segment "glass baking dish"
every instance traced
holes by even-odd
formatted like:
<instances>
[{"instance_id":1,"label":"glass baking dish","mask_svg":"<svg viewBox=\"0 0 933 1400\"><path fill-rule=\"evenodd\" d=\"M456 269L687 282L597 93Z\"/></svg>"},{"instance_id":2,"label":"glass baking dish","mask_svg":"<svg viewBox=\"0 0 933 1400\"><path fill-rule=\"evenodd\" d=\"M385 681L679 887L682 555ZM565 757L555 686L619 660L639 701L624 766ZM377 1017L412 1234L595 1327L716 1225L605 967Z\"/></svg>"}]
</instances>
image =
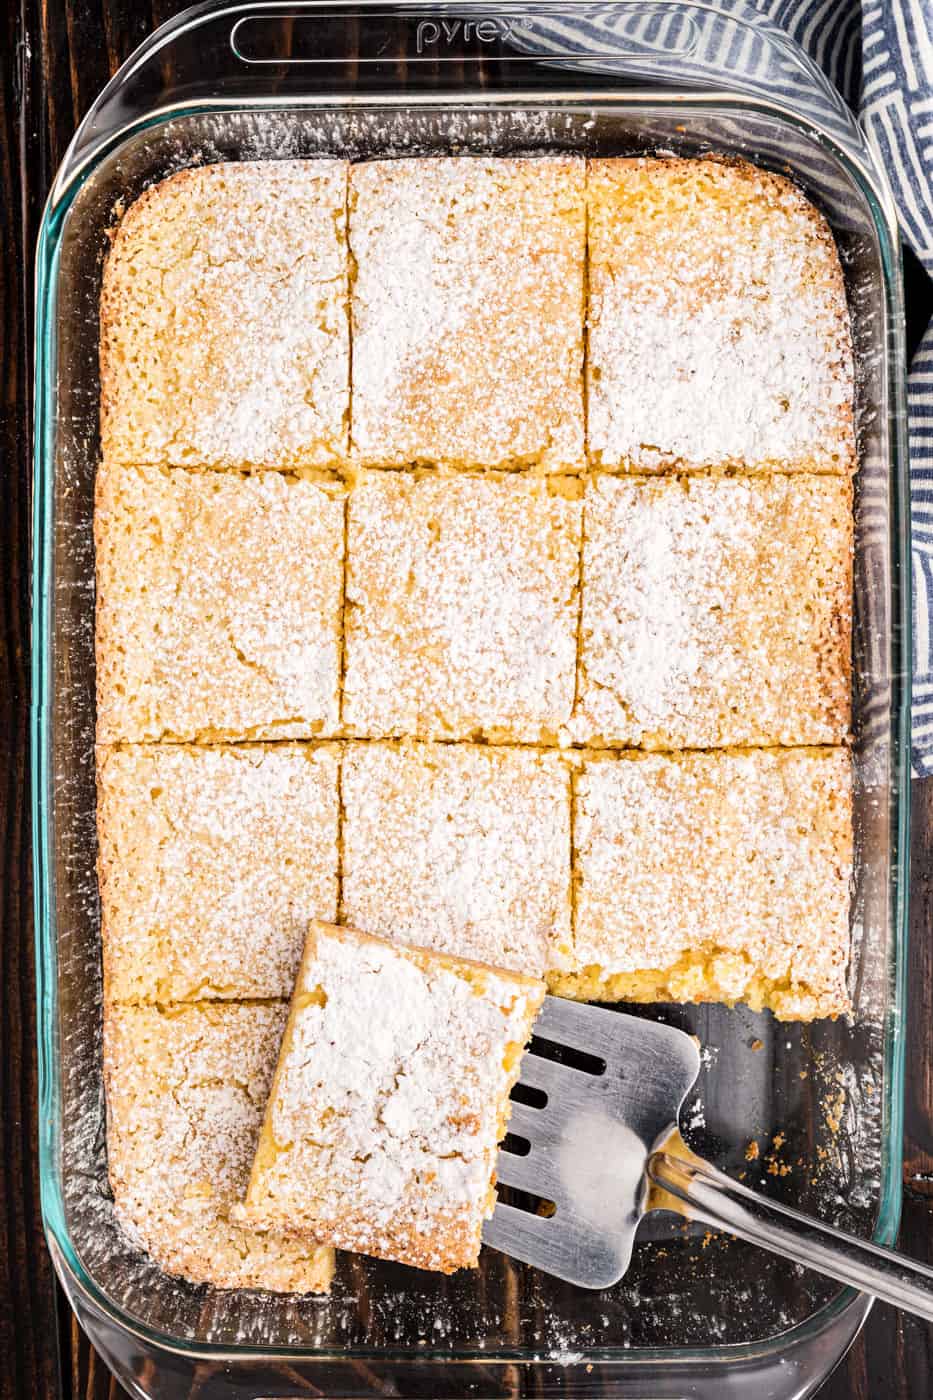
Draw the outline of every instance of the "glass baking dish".
<instances>
[{"instance_id":1,"label":"glass baking dish","mask_svg":"<svg viewBox=\"0 0 933 1400\"><path fill-rule=\"evenodd\" d=\"M100 972L94 792L93 481L98 451L97 303L102 259L115 213L152 181L199 162L334 153L361 156L446 152L735 153L791 174L828 216L842 253L855 331L860 468L856 497L854 689L857 845L851 980L854 1020L781 1026L769 1016L715 1006L634 1008L692 1030L704 1044L704 1071L684 1117L685 1134L698 1152L767 1193L885 1244L894 1239L899 1211L909 775L907 761L910 601L901 290L896 226L887 186L850 114L802 52L751 9L721 14L691 0L620 0L603 4L504 6L259 4L198 6L156 32L115 77L80 126L52 189L38 248L35 484L33 774L40 1038L42 1202L49 1249L81 1324L132 1395L170 1397L195 1378L201 1397L319 1395L744 1397L753 1384L775 1399L809 1396L856 1335L868 1301L731 1239L711 1238L662 1213L645 1221L629 1276L603 1295L578 1291L486 1250L480 1271L444 1278L344 1255L330 1300L199 1289L164 1275L116 1229L107 1183L100 1045Z\"/></svg>"}]
</instances>

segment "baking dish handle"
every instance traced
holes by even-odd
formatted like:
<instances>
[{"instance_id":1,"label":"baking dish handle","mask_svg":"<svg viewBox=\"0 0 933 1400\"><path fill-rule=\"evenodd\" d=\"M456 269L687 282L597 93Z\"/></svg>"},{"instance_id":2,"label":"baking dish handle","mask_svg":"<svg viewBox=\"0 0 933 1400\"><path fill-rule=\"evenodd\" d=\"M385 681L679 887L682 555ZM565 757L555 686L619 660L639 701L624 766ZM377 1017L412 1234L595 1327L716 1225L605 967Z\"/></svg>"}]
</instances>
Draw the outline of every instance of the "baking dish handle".
<instances>
[{"instance_id":1,"label":"baking dish handle","mask_svg":"<svg viewBox=\"0 0 933 1400\"><path fill-rule=\"evenodd\" d=\"M682 1202L688 1217L729 1232L803 1266L826 1275L895 1306L933 1321L933 1270L899 1254L853 1236L757 1194L701 1160L658 1151L649 1159L648 1174L653 1184Z\"/></svg>"},{"instance_id":2,"label":"baking dish handle","mask_svg":"<svg viewBox=\"0 0 933 1400\"><path fill-rule=\"evenodd\" d=\"M492 6L485 0L416 0L402 5L374 0L295 0L284 4L269 0L209 0L174 17L154 32L113 76L78 127L52 188L52 210L94 160L141 125L207 102L219 107L332 104L399 91L400 79L411 101L454 95L494 101L498 92L533 97L544 68L561 72L574 92L643 92L653 89L735 93L805 114L851 154L865 160L865 144L853 115L819 69L792 39L751 5L735 0L726 14L711 0L582 0L568 7L564 0L541 0Z\"/></svg>"}]
</instances>

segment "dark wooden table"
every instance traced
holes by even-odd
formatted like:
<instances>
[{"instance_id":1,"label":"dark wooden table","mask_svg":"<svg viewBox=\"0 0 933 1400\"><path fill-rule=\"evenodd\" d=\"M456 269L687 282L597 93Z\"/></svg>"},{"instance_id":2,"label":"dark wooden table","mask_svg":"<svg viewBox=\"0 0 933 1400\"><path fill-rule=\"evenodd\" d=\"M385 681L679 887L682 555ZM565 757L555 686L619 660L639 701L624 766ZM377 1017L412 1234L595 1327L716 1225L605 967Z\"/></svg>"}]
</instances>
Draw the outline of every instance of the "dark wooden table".
<instances>
[{"instance_id":1,"label":"dark wooden table","mask_svg":"<svg viewBox=\"0 0 933 1400\"><path fill-rule=\"evenodd\" d=\"M56 1286L40 1225L36 1151L37 1097L27 732L29 629L28 602L31 452L32 264L41 211L51 177L81 116L109 76L150 30L184 6L176 0L8 0L0 31L0 392L0 571L3 585L0 618L0 1095L0 1396L18 1400L100 1400L125 1396L93 1354ZM904 1200L900 1247L907 1253L933 1264L933 872L933 779L914 785L913 864ZM852 1352L821 1391L821 1400L926 1400L933 1395L933 1327L878 1305ZM914 341L933 306L932 291L914 262L907 260L909 333Z\"/></svg>"}]
</instances>

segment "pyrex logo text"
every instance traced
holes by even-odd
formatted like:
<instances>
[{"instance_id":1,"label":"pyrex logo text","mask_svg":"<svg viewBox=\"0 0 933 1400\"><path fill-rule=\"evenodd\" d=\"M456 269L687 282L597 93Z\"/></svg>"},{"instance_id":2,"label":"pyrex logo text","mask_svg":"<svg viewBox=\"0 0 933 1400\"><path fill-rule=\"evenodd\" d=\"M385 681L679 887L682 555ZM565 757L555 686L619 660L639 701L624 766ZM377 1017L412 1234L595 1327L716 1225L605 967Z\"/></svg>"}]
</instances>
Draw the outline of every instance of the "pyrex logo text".
<instances>
[{"instance_id":1,"label":"pyrex logo text","mask_svg":"<svg viewBox=\"0 0 933 1400\"><path fill-rule=\"evenodd\" d=\"M488 44L500 39L507 39L518 30L530 28L531 22L528 18L497 18L489 17L478 20L444 19L419 21L416 32L416 53L421 56L425 51L438 45L452 45L459 37L467 44L474 40Z\"/></svg>"}]
</instances>

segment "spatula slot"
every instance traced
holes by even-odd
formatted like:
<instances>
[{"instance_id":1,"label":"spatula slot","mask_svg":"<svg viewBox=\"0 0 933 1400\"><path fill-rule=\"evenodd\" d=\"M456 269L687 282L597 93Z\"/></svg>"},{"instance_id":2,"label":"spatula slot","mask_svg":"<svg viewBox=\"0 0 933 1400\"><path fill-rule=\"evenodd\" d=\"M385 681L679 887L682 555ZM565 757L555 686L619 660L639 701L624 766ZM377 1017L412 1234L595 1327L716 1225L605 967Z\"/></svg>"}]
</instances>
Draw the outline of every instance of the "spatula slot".
<instances>
[{"instance_id":1,"label":"spatula slot","mask_svg":"<svg viewBox=\"0 0 933 1400\"><path fill-rule=\"evenodd\" d=\"M515 1102L537 1109L543 1109L548 1104L548 1095L544 1090L519 1081L512 1088L510 1097Z\"/></svg>"},{"instance_id":2,"label":"spatula slot","mask_svg":"<svg viewBox=\"0 0 933 1400\"><path fill-rule=\"evenodd\" d=\"M531 1053L597 1077L606 1074L607 1064L605 1059L582 1050L575 1046L556 1042L540 1036L533 1036L529 1049Z\"/></svg>"},{"instance_id":3,"label":"spatula slot","mask_svg":"<svg viewBox=\"0 0 933 1400\"><path fill-rule=\"evenodd\" d=\"M553 1217L556 1213L557 1207L553 1201L520 1188L499 1182L496 1186L498 1203L510 1206L526 1214L543 1219Z\"/></svg>"}]
</instances>

